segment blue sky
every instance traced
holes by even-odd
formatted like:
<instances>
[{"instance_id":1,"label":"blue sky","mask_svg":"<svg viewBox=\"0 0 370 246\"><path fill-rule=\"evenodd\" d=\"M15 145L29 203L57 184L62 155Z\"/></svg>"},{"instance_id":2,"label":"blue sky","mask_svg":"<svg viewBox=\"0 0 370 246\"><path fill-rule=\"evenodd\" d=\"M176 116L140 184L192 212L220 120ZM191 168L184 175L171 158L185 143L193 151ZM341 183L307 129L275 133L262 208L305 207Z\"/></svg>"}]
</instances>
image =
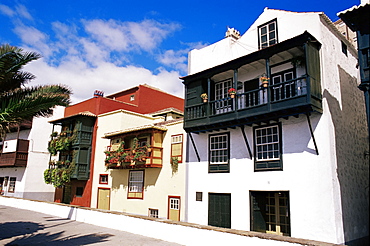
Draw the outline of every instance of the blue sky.
<instances>
[{"instance_id":1,"label":"blue sky","mask_svg":"<svg viewBox=\"0 0 370 246\"><path fill-rule=\"evenodd\" d=\"M183 98L183 85L179 77L187 75L187 54L191 49L198 48L217 42L223 38L228 27L233 27L243 34L262 12L265 7L298 12L323 12L333 21L338 20L336 13L360 4L360 0L296 1L262 1L238 1L234 0L224 1L215 0L211 1L163 1L93 0L0 0L0 42L20 47L26 50L39 52L44 58L27 65L25 69L35 74L37 78L29 85L48 84L65 84L73 90L72 101L75 103L92 97L94 89L102 90L107 95L144 83L151 85Z\"/></svg>"}]
</instances>

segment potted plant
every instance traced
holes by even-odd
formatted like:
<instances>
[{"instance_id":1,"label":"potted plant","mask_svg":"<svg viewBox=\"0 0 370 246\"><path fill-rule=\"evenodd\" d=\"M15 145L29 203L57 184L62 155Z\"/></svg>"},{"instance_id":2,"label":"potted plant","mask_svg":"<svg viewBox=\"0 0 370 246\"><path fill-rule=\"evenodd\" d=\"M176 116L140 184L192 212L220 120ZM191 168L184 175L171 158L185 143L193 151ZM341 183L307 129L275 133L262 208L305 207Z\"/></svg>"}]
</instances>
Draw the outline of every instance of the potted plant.
<instances>
[{"instance_id":1,"label":"potted plant","mask_svg":"<svg viewBox=\"0 0 370 246\"><path fill-rule=\"evenodd\" d=\"M203 101L205 104L208 100L208 95L206 93L203 93L203 95L202 93L200 97L204 100Z\"/></svg>"},{"instance_id":2,"label":"potted plant","mask_svg":"<svg viewBox=\"0 0 370 246\"><path fill-rule=\"evenodd\" d=\"M231 98L234 98L236 94L236 89L234 88L230 88L228 91L229 94Z\"/></svg>"},{"instance_id":3,"label":"potted plant","mask_svg":"<svg viewBox=\"0 0 370 246\"><path fill-rule=\"evenodd\" d=\"M269 79L268 77L262 76L261 78L260 76L261 86L265 88L268 87Z\"/></svg>"}]
</instances>

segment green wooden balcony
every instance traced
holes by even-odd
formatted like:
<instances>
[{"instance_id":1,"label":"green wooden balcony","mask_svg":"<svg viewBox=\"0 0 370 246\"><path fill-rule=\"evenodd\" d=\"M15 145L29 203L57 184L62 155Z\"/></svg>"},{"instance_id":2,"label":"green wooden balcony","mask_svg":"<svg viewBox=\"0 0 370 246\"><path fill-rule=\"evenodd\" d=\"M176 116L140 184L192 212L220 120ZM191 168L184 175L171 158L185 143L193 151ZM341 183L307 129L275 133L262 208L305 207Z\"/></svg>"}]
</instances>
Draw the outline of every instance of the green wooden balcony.
<instances>
[{"instance_id":1,"label":"green wooden balcony","mask_svg":"<svg viewBox=\"0 0 370 246\"><path fill-rule=\"evenodd\" d=\"M311 81L309 76L304 76L299 78L287 81L267 87L236 94L235 98L228 97L220 100L216 100L185 107L185 121L184 128L193 131L200 131L212 128L219 128L225 126L234 126L240 124L252 124L258 122L309 112L321 110L321 100L319 96L312 95L311 90Z\"/></svg>"},{"instance_id":2,"label":"green wooden balcony","mask_svg":"<svg viewBox=\"0 0 370 246\"><path fill-rule=\"evenodd\" d=\"M183 77L186 91L185 102L184 129L188 132L200 132L216 130L245 125L258 124L262 122L274 121L291 116L296 116L300 114L308 114L312 112L322 112L321 101L322 97L320 75L320 44L310 33L306 32L298 36L280 43L197 73ZM232 98L228 91L231 87L236 89L236 95ZM206 94L209 100L204 102L200 96ZM268 78L268 84L263 83L264 78Z\"/></svg>"}]
</instances>

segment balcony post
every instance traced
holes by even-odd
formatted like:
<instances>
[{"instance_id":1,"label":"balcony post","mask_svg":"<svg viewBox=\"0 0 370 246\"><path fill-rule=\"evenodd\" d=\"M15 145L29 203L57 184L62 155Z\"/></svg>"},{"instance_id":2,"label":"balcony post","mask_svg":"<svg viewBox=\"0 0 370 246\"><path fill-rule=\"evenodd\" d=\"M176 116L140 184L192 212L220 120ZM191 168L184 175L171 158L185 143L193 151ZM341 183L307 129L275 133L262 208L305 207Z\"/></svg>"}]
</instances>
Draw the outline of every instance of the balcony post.
<instances>
[{"instance_id":1,"label":"balcony post","mask_svg":"<svg viewBox=\"0 0 370 246\"><path fill-rule=\"evenodd\" d=\"M211 79L209 76L207 79L207 88L208 102L212 101L211 100ZM207 104L206 105L206 116L207 118L210 116L210 112L211 108L210 110L211 104L209 103Z\"/></svg>"},{"instance_id":2,"label":"balcony post","mask_svg":"<svg viewBox=\"0 0 370 246\"><path fill-rule=\"evenodd\" d=\"M234 70L233 86L237 91L238 74L238 68L237 68L235 69ZM235 98L235 100L233 100L234 111L237 111L238 109L238 102L237 104L238 99L238 95L236 93Z\"/></svg>"},{"instance_id":3,"label":"balcony post","mask_svg":"<svg viewBox=\"0 0 370 246\"><path fill-rule=\"evenodd\" d=\"M271 109L270 104L271 100L270 95L271 94L270 91L272 82L271 73L271 69L269 63L269 58L267 58L265 59L266 71L266 77L270 79L269 86L267 88L267 105L269 112Z\"/></svg>"}]
</instances>

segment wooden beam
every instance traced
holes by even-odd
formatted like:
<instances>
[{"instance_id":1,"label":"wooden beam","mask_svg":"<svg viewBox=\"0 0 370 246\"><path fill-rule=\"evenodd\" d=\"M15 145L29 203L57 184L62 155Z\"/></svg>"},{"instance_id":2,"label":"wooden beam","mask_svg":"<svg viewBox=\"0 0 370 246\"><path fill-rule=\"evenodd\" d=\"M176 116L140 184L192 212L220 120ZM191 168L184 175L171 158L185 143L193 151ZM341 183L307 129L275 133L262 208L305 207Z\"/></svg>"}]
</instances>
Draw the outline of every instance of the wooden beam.
<instances>
[{"instance_id":1,"label":"wooden beam","mask_svg":"<svg viewBox=\"0 0 370 246\"><path fill-rule=\"evenodd\" d=\"M194 149L198 160L199 163L200 161L200 157L197 149L193 138L190 132L189 131L189 135Z\"/></svg>"},{"instance_id":2,"label":"wooden beam","mask_svg":"<svg viewBox=\"0 0 370 246\"><path fill-rule=\"evenodd\" d=\"M249 153L249 155L251 159L253 158L250 146L249 147L249 143L245 133L244 126L243 124L241 127L240 125L241 132L242 130L243 137L247 147L247 149Z\"/></svg>"},{"instance_id":3,"label":"wooden beam","mask_svg":"<svg viewBox=\"0 0 370 246\"><path fill-rule=\"evenodd\" d=\"M309 113L306 113L307 121L308 121L309 129L311 134L311 138L312 137L316 152L317 155L319 155L318 149L315 138L313 132L309 116Z\"/></svg>"}]
</instances>

